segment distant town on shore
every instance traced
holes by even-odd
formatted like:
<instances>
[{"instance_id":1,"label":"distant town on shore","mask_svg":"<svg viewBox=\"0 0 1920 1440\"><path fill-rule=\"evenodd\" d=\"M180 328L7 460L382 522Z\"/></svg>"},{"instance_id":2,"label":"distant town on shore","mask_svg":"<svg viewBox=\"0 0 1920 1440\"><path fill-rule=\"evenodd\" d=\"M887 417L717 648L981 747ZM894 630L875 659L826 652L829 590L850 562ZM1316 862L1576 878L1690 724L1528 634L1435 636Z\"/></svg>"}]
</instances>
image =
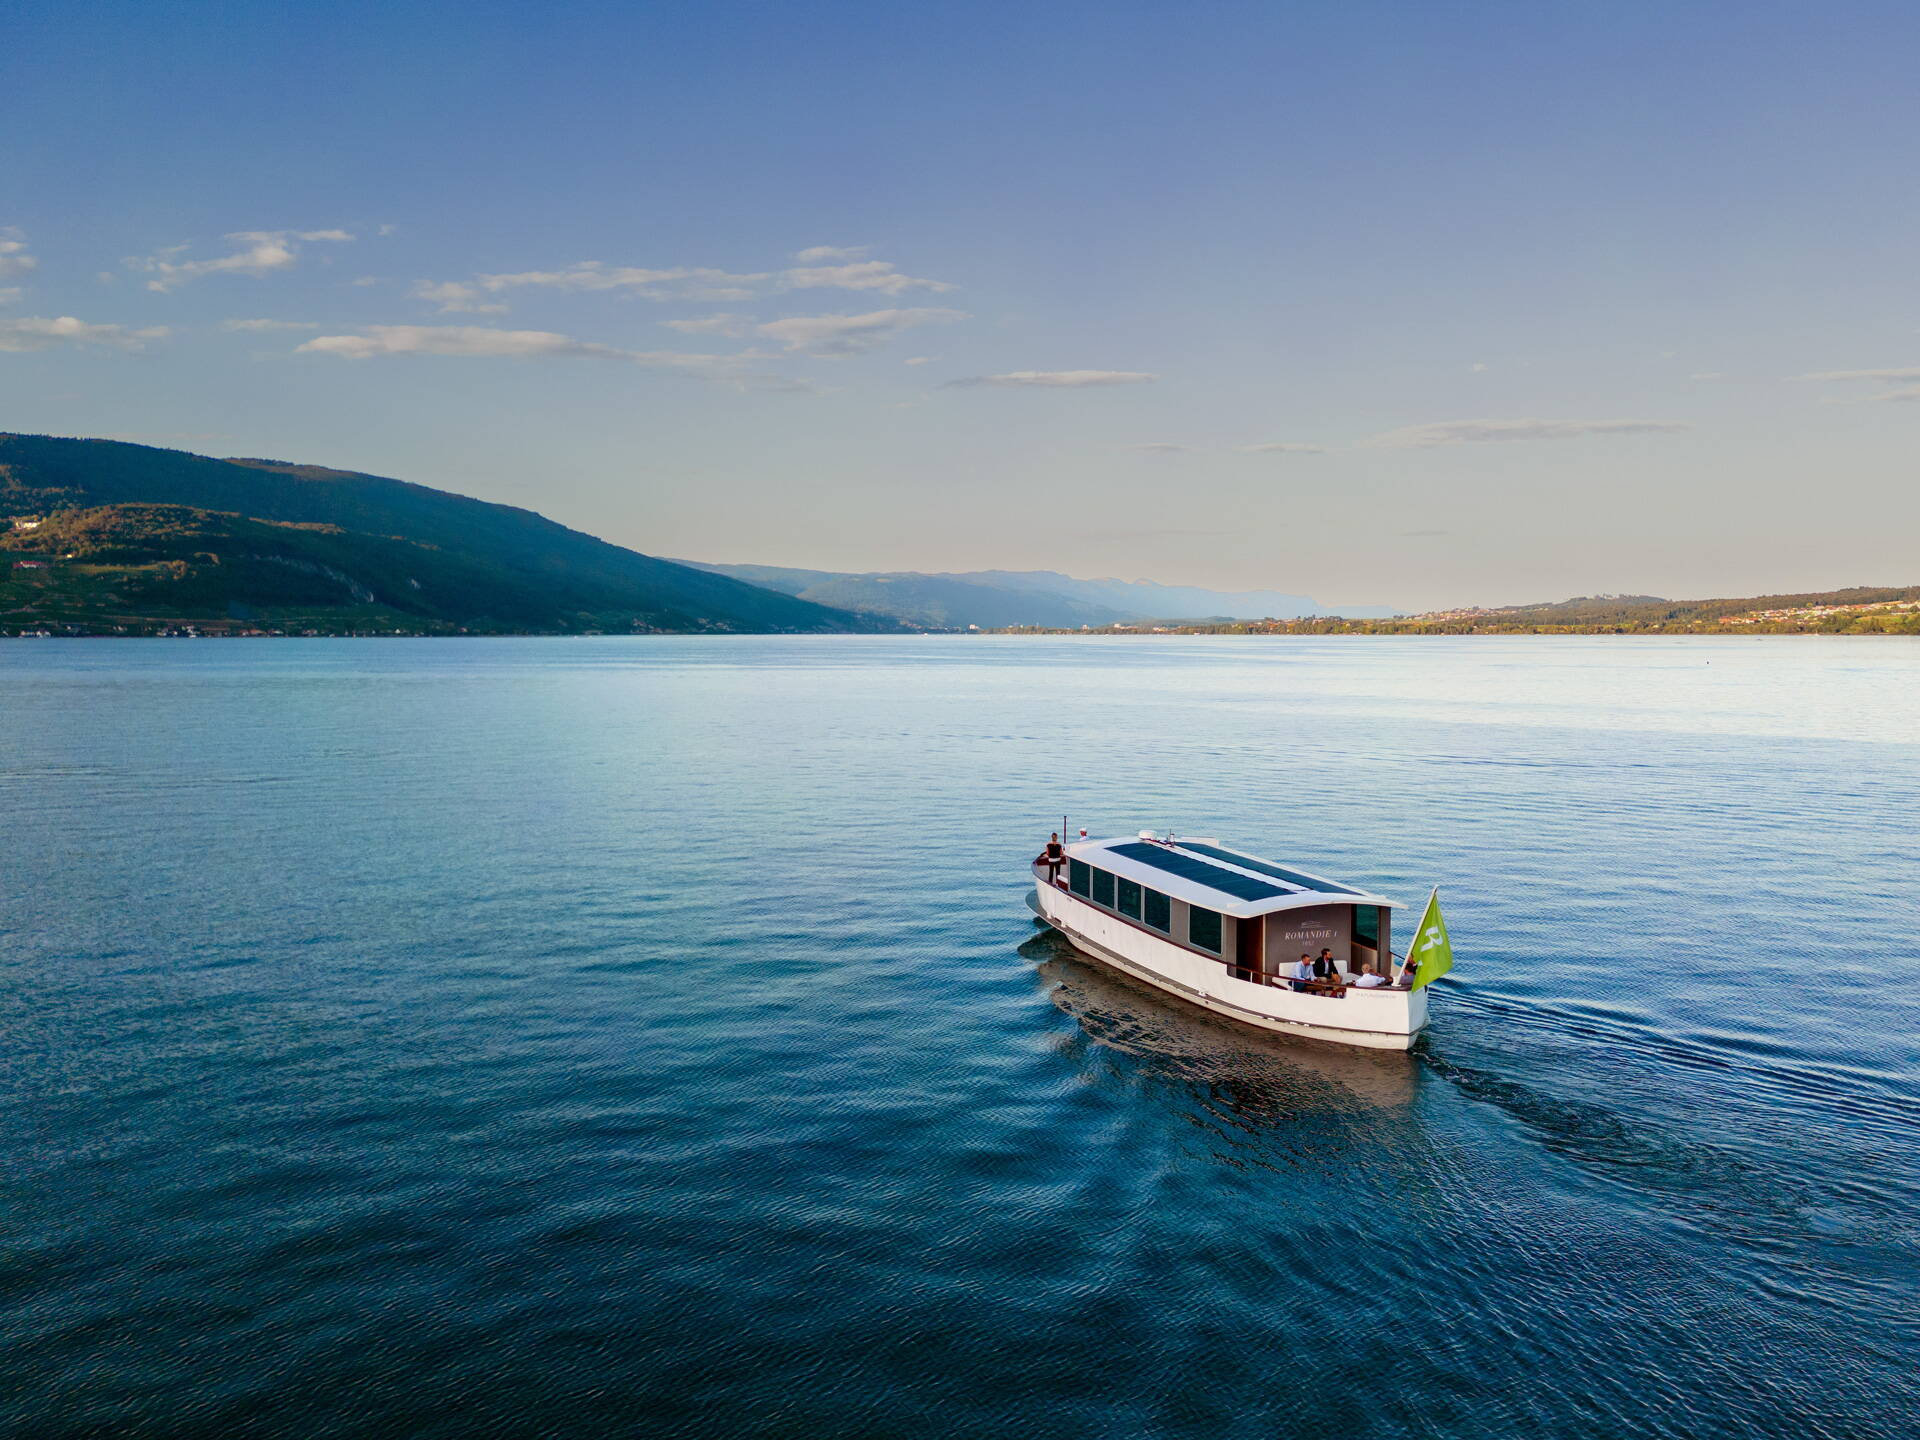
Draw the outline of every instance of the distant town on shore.
<instances>
[{"instance_id":1,"label":"distant town on shore","mask_svg":"<svg viewBox=\"0 0 1920 1440\"><path fill-rule=\"evenodd\" d=\"M216 458L117 441L0 433L0 636L341 636L835 633L858 634L977 633L1078 635L1813 634L1920 635L1920 587L1857 587L1827 592L1679 601L1644 595L1608 595L1537 604L1398 615L1383 607L1323 608L1311 596L1074 577L1057 572L843 572L663 559L608 543L525 510L382 477L273 460Z\"/></svg>"},{"instance_id":2,"label":"distant town on shore","mask_svg":"<svg viewBox=\"0 0 1920 1440\"><path fill-rule=\"evenodd\" d=\"M1854 587L1836 591L1729 599L1678 601L1650 596L1599 596L1515 607L1459 609L1385 618L1311 616L1289 619L1230 620L1160 623L1145 628L1148 633L1273 635L1292 634L1472 635L1477 634L1789 634L1920 635L1920 587ZM1115 625L1114 631L1138 632L1142 627Z\"/></svg>"}]
</instances>

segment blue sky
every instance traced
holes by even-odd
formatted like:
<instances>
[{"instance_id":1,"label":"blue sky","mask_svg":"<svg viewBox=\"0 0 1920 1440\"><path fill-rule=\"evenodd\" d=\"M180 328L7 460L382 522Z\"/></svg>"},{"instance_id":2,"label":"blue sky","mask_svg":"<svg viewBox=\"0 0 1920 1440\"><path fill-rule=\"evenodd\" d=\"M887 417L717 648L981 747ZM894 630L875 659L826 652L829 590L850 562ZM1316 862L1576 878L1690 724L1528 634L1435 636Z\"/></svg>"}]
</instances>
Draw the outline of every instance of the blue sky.
<instances>
[{"instance_id":1,"label":"blue sky","mask_svg":"<svg viewBox=\"0 0 1920 1440\"><path fill-rule=\"evenodd\" d=\"M1920 307L1913 303L1916 9L1896 4L878 4L62 5L26 0L0 21L0 73L9 115L0 156L0 426L363 468L521 505L654 554L852 569L1051 568L1417 607L1631 590L1686 596L1919 580L1912 458L1920 422Z\"/></svg>"}]
</instances>

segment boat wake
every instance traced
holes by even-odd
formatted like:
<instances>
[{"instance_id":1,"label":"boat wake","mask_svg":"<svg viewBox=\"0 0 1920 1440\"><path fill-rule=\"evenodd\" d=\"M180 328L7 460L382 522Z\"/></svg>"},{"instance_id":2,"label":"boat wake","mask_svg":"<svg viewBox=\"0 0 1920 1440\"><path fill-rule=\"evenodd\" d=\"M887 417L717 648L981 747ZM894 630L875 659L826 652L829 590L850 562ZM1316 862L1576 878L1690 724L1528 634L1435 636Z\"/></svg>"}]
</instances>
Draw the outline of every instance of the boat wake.
<instances>
[{"instance_id":1,"label":"boat wake","mask_svg":"<svg viewBox=\"0 0 1920 1440\"><path fill-rule=\"evenodd\" d=\"M1049 987L1049 996L1094 1043L1140 1061L1153 1078L1182 1091L1194 1116L1228 1143L1215 1156L1235 1165L1294 1171L1313 1127L1338 1118L1343 1143L1376 1128L1356 1121L1388 1117L1375 1143L1418 1149L1422 1144L1420 1078L1431 1075L1458 1096L1506 1114L1537 1144L1602 1184L1622 1186L1676 1224L1730 1241L1764 1262L1745 1273L1758 1288L1787 1284L1798 1300L1884 1311L1891 1323L1903 1314L1920 1240L1906 1223L1900 1186L1882 1182L1869 1158L1876 1149L1902 1154L1920 1137L1920 1106L1808 1066L1772 1066L1684 1037L1661 1036L1624 1023L1540 1010L1450 984L1446 1007L1461 1016L1406 1053L1364 1051L1249 1032L1078 958L1069 943L1048 932L1020 947ZM1739 1090L1741 1110L1778 1104L1846 1113L1849 1155L1808 1162L1804 1124L1783 1125L1779 1144L1756 1144L1743 1114L1739 1147L1711 1138L1710 1087L1676 1083L1685 1076L1720 1077L1713 1090ZM1695 1110L1662 1111L1659 1098L1695 1095Z\"/></svg>"},{"instance_id":2,"label":"boat wake","mask_svg":"<svg viewBox=\"0 0 1920 1440\"><path fill-rule=\"evenodd\" d=\"M1617 1056L1635 1056L1651 1065L1728 1077L1763 1090L1772 1104L1815 1112L1827 1118L1843 1108L1851 1127L1883 1126L1888 1137L1910 1143L1920 1132L1920 1101L1898 1089L1890 1079L1862 1068L1838 1068L1755 1060L1702 1037L1666 1035L1636 1024L1539 1006L1475 992L1472 983L1447 985L1447 1009L1495 1018L1504 1029L1598 1043Z\"/></svg>"}]
</instances>

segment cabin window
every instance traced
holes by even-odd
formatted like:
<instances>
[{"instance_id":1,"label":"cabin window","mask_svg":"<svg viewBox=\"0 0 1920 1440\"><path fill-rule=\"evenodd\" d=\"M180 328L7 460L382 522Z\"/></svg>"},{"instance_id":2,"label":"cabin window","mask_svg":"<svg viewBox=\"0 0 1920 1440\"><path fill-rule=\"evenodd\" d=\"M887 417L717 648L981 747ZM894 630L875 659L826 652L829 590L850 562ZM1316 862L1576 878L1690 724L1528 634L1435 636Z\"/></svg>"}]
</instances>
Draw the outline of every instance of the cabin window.
<instances>
[{"instance_id":1,"label":"cabin window","mask_svg":"<svg viewBox=\"0 0 1920 1440\"><path fill-rule=\"evenodd\" d=\"M1084 862L1074 859L1069 861L1069 872L1070 888L1072 892L1087 897L1090 893L1090 881L1091 867Z\"/></svg>"},{"instance_id":2,"label":"cabin window","mask_svg":"<svg viewBox=\"0 0 1920 1440\"><path fill-rule=\"evenodd\" d=\"M1376 950L1379 946L1379 909L1375 906L1357 905L1352 907L1353 919L1352 934L1355 942Z\"/></svg>"},{"instance_id":3,"label":"cabin window","mask_svg":"<svg viewBox=\"0 0 1920 1440\"><path fill-rule=\"evenodd\" d=\"M1110 908L1114 906L1114 877L1112 873L1095 868L1092 872L1092 898L1094 903Z\"/></svg>"},{"instance_id":4,"label":"cabin window","mask_svg":"<svg viewBox=\"0 0 1920 1440\"><path fill-rule=\"evenodd\" d=\"M1144 920L1148 926L1166 933L1171 933L1171 911L1169 897L1158 891L1149 888L1144 890Z\"/></svg>"},{"instance_id":5,"label":"cabin window","mask_svg":"<svg viewBox=\"0 0 1920 1440\"><path fill-rule=\"evenodd\" d=\"M1142 900L1142 885L1121 877L1116 882L1117 898L1116 907L1122 915L1138 920L1141 916Z\"/></svg>"},{"instance_id":6,"label":"cabin window","mask_svg":"<svg viewBox=\"0 0 1920 1440\"><path fill-rule=\"evenodd\" d=\"M1218 955L1222 949L1222 916L1217 912L1197 906L1189 906L1189 941L1195 947Z\"/></svg>"}]
</instances>

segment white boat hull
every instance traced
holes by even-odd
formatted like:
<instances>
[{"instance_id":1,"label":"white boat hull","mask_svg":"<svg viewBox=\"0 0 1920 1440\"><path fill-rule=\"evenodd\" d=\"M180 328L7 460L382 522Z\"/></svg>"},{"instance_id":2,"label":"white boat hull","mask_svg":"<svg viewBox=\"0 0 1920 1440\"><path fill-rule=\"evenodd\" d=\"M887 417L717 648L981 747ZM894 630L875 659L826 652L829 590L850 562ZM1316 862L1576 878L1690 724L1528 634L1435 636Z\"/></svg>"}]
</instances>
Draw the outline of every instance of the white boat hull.
<instances>
[{"instance_id":1,"label":"white boat hull","mask_svg":"<svg viewBox=\"0 0 1920 1440\"><path fill-rule=\"evenodd\" d=\"M1224 963L1161 938L1058 887L1043 882L1036 885L1028 903L1040 919L1067 938L1079 951L1129 976L1230 1019L1265 1030L1372 1049L1409 1050L1427 1022L1428 991L1348 988L1342 996L1312 994L1235 978Z\"/></svg>"}]
</instances>

